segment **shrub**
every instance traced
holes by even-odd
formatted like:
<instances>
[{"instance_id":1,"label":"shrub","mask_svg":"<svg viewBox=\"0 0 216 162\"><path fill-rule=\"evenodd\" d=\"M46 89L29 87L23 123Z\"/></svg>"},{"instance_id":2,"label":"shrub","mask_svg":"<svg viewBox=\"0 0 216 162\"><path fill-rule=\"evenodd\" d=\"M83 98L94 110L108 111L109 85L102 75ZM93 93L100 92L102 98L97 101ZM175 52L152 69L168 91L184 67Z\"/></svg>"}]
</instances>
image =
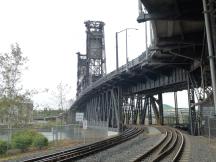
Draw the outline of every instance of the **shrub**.
<instances>
[{"instance_id":1,"label":"shrub","mask_svg":"<svg viewBox=\"0 0 216 162\"><path fill-rule=\"evenodd\" d=\"M23 151L25 151L32 143L32 138L27 134L22 134L24 135L19 135L14 137L12 140L12 144L14 148L21 149Z\"/></svg>"},{"instance_id":2,"label":"shrub","mask_svg":"<svg viewBox=\"0 0 216 162\"><path fill-rule=\"evenodd\" d=\"M7 150L7 142L0 140L0 155L3 154L5 154Z\"/></svg>"},{"instance_id":3,"label":"shrub","mask_svg":"<svg viewBox=\"0 0 216 162\"><path fill-rule=\"evenodd\" d=\"M33 146L38 148L41 149L43 147L48 145L48 139L41 134L38 133L34 138L33 141Z\"/></svg>"},{"instance_id":4,"label":"shrub","mask_svg":"<svg viewBox=\"0 0 216 162\"><path fill-rule=\"evenodd\" d=\"M21 150L22 151L26 151L24 150L28 149L28 147L32 146L36 147L40 149L43 147L48 145L48 139L41 134L33 130L22 130L24 131L20 131L12 135L12 144L13 148L16 148Z\"/></svg>"},{"instance_id":5,"label":"shrub","mask_svg":"<svg viewBox=\"0 0 216 162\"><path fill-rule=\"evenodd\" d=\"M14 134L13 133L12 140L12 145L14 148L21 149L23 151L24 151L30 146L31 146L33 139L33 138L37 133L37 132L29 130L22 130L24 131L20 131Z\"/></svg>"}]
</instances>

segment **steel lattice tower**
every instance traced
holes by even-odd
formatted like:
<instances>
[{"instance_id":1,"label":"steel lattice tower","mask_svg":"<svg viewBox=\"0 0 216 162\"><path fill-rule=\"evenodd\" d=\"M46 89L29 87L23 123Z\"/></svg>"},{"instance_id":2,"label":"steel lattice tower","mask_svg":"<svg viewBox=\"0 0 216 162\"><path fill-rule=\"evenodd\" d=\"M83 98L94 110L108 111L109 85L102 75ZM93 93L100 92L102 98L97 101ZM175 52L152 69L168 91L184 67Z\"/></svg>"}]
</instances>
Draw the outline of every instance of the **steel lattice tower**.
<instances>
[{"instance_id":1,"label":"steel lattice tower","mask_svg":"<svg viewBox=\"0 0 216 162\"><path fill-rule=\"evenodd\" d=\"M93 82L104 76L106 73L106 63L105 52L104 31L104 22L98 21L87 21L85 22L86 30L86 55L78 53L78 59L77 86L77 95L78 97L79 93Z\"/></svg>"},{"instance_id":2,"label":"steel lattice tower","mask_svg":"<svg viewBox=\"0 0 216 162\"><path fill-rule=\"evenodd\" d=\"M88 83L90 84L100 78L105 75L106 71L105 64L105 53L104 34L104 23L100 21L87 21L85 22L87 38L86 41L87 48L86 48L88 68L87 71L87 76L89 76Z\"/></svg>"}]
</instances>

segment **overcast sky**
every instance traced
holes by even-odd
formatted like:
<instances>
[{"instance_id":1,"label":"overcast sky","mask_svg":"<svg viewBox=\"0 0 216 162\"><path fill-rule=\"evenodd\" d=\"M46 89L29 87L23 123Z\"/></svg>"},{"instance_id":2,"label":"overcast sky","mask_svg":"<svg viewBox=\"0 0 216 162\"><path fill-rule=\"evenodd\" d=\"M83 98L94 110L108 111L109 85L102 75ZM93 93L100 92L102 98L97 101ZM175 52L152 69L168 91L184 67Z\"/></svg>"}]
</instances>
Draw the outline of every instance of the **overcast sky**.
<instances>
[{"instance_id":1,"label":"overcast sky","mask_svg":"<svg viewBox=\"0 0 216 162\"><path fill-rule=\"evenodd\" d=\"M23 52L23 54L29 58L28 66L29 70L24 73L23 84L25 88L29 88L42 89L47 88L54 91L58 83L62 81L63 83L68 84L72 87L71 92L67 94L69 98L74 98L76 91L77 63L77 57L76 52L86 53L86 37L84 21L89 20L97 20L105 22L105 44L107 63L107 71L109 72L115 69L115 32L119 31L126 28L136 28L140 30L132 30L128 31L128 47L129 61L145 51L145 44L144 40L145 36L143 23L138 24L136 20L138 15L138 5L136 0L111 0L107 1L103 0L77 0L79 1L71 0L0 0L0 19L1 23L0 30L0 52L9 52L10 48L10 44L18 42ZM125 33L123 32L119 34L119 43L120 65L125 64ZM34 102L41 104L53 104L53 95L41 94L34 97ZM171 96L173 101L173 96L167 95L169 96L164 98L164 103L169 103ZM180 103L180 106L185 107L188 105L185 101L184 104ZM174 105L172 101L170 105Z\"/></svg>"}]
</instances>

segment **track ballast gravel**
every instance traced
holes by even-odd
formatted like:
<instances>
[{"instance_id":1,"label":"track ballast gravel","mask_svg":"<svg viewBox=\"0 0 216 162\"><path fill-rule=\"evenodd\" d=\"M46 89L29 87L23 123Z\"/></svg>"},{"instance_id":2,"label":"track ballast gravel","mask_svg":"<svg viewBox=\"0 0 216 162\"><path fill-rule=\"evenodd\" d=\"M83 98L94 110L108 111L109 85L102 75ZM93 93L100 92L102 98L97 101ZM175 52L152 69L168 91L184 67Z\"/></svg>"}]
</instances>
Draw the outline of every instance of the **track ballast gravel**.
<instances>
[{"instance_id":1,"label":"track ballast gravel","mask_svg":"<svg viewBox=\"0 0 216 162\"><path fill-rule=\"evenodd\" d=\"M143 153L154 145L164 137L164 134L160 134L149 136L150 135L141 134L135 138L116 146L93 155L87 157L83 159L79 160L79 162L90 162L88 161L95 162L124 162L129 161L135 157L139 154Z\"/></svg>"}]
</instances>

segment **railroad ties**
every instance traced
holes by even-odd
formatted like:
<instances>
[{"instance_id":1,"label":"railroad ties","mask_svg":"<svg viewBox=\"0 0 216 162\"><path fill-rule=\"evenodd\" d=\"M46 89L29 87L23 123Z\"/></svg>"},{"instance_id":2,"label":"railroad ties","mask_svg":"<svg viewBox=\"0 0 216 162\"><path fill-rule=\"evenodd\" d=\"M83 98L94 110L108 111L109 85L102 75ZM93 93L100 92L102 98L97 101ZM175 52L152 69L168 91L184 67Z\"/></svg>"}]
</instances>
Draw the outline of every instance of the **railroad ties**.
<instances>
[{"instance_id":1,"label":"railroad ties","mask_svg":"<svg viewBox=\"0 0 216 162\"><path fill-rule=\"evenodd\" d=\"M104 150L115 146L133 138L139 135L144 132L144 127L134 127L127 129L122 133L121 134L108 139L103 140L76 148L66 150L52 154L47 155L26 160L23 162L53 162L60 161L58 162L67 161L74 161L86 157ZM138 162L142 161L159 162L159 161L166 162L174 162L179 161L181 160L181 156L184 148L185 143L185 139L183 135L179 130L169 127L157 127L164 135L164 137L153 146L149 148L144 152L129 160L131 162Z\"/></svg>"},{"instance_id":2,"label":"railroad ties","mask_svg":"<svg viewBox=\"0 0 216 162\"><path fill-rule=\"evenodd\" d=\"M77 148L71 149L66 150L52 154L47 155L30 159L25 160L24 162L54 162L58 161L59 162L66 161L70 161L77 160L89 155L94 154L98 152L112 147L116 145L131 139L137 136L143 132L144 130L143 128L139 128L135 127L137 128L132 128L128 129L119 135L116 136L105 140L100 141L90 144L83 146Z\"/></svg>"},{"instance_id":3,"label":"railroad ties","mask_svg":"<svg viewBox=\"0 0 216 162\"><path fill-rule=\"evenodd\" d=\"M165 134L164 138L151 148L142 154L138 155L134 158L129 161L132 162L138 162L145 161L156 162L160 161L169 162L175 162L180 160L181 154L184 148L185 140L183 134L179 131L175 129L168 127L159 127L159 128L163 134L164 132Z\"/></svg>"}]
</instances>

